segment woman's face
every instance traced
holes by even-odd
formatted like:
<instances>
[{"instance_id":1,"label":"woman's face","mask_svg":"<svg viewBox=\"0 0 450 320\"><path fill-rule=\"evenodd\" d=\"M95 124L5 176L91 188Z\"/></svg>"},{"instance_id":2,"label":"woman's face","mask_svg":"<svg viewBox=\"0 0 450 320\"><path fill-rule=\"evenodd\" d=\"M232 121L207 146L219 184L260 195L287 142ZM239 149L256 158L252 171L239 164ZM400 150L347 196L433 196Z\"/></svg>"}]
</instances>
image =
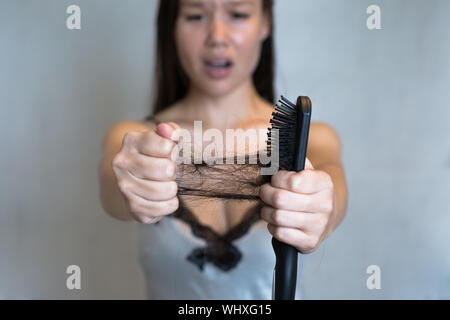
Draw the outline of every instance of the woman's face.
<instances>
[{"instance_id":1,"label":"woman's face","mask_svg":"<svg viewBox=\"0 0 450 320\"><path fill-rule=\"evenodd\" d=\"M267 37L270 31L270 23L267 16L263 14L262 0L180 0L180 9L175 28L175 38L178 56L184 70L190 79L192 85L209 95L216 96L223 95L235 89L248 81L258 64L263 40Z\"/></svg>"}]
</instances>

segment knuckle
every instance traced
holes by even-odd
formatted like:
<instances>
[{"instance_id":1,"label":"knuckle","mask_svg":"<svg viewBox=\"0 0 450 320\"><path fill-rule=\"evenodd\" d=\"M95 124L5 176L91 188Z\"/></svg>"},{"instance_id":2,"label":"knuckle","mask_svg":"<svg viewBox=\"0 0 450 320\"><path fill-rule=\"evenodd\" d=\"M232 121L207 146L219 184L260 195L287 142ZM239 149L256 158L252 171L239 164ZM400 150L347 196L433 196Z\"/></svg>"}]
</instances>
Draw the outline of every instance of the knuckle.
<instances>
[{"instance_id":1,"label":"knuckle","mask_svg":"<svg viewBox=\"0 0 450 320\"><path fill-rule=\"evenodd\" d=\"M282 228L276 227L275 225L274 232L274 236L281 239L284 239L285 233Z\"/></svg>"},{"instance_id":2,"label":"knuckle","mask_svg":"<svg viewBox=\"0 0 450 320\"><path fill-rule=\"evenodd\" d=\"M140 210L141 209L139 205L136 201L130 201L129 204L129 208L132 213L137 214L141 213Z\"/></svg>"},{"instance_id":3,"label":"knuckle","mask_svg":"<svg viewBox=\"0 0 450 320\"><path fill-rule=\"evenodd\" d=\"M166 192L168 194L171 196L175 196L176 195L178 190L178 186L176 182L175 181L171 181L167 183Z\"/></svg>"},{"instance_id":4,"label":"knuckle","mask_svg":"<svg viewBox=\"0 0 450 320\"><path fill-rule=\"evenodd\" d=\"M122 153L118 153L113 159L112 163L113 167L114 168L125 169L127 166L128 161L127 160L126 155L125 157Z\"/></svg>"},{"instance_id":5,"label":"knuckle","mask_svg":"<svg viewBox=\"0 0 450 320\"><path fill-rule=\"evenodd\" d=\"M131 189L131 184L125 180L120 180L118 183L119 190L123 193L125 194L129 192Z\"/></svg>"},{"instance_id":6,"label":"knuckle","mask_svg":"<svg viewBox=\"0 0 450 320\"><path fill-rule=\"evenodd\" d=\"M308 237L305 244L304 243L303 250L307 253L311 252L315 250L316 246L314 239L312 237Z\"/></svg>"},{"instance_id":7,"label":"knuckle","mask_svg":"<svg viewBox=\"0 0 450 320\"><path fill-rule=\"evenodd\" d=\"M282 190L276 190L273 195L273 199L272 199L275 206L277 207L281 206L285 202L285 198Z\"/></svg>"},{"instance_id":8,"label":"knuckle","mask_svg":"<svg viewBox=\"0 0 450 320\"><path fill-rule=\"evenodd\" d=\"M176 174L176 169L177 169L176 165L173 161L169 160L166 167L166 173L170 179L174 178Z\"/></svg>"},{"instance_id":9,"label":"knuckle","mask_svg":"<svg viewBox=\"0 0 450 320\"><path fill-rule=\"evenodd\" d=\"M283 221L282 213L280 212L281 211L276 209L272 211L272 220L277 224L281 224Z\"/></svg>"},{"instance_id":10,"label":"knuckle","mask_svg":"<svg viewBox=\"0 0 450 320\"><path fill-rule=\"evenodd\" d=\"M332 212L333 208L333 205L331 201L324 201L322 204L322 210L323 212L328 214Z\"/></svg>"},{"instance_id":11,"label":"knuckle","mask_svg":"<svg viewBox=\"0 0 450 320\"><path fill-rule=\"evenodd\" d=\"M310 248L311 247L302 247L301 250L302 253L305 254L309 254L313 252L315 250Z\"/></svg>"},{"instance_id":12,"label":"knuckle","mask_svg":"<svg viewBox=\"0 0 450 320\"><path fill-rule=\"evenodd\" d=\"M177 210L179 206L179 201L178 197L174 197L173 199L169 200L169 204L171 212L171 213Z\"/></svg>"},{"instance_id":13,"label":"knuckle","mask_svg":"<svg viewBox=\"0 0 450 320\"><path fill-rule=\"evenodd\" d=\"M125 133L125 134L123 138L123 143L124 145L128 145L132 144L136 135L136 132L129 132Z\"/></svg>"}]
</instances>

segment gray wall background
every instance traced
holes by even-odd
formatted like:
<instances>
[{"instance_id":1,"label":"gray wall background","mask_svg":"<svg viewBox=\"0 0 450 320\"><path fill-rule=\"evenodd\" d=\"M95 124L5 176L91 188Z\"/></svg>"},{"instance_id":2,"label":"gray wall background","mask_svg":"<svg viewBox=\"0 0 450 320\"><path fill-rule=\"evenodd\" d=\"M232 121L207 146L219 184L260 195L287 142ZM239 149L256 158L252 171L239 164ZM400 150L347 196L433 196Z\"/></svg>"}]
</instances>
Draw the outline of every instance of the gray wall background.
<instances>
[{"instance_id":1,"label":"gray wall background","mask_svg":"<svg viewBox=\"0 0 450 320\"><path fill-rule=\"evenodd\" d=\"M306 299L407 299L431 299L450 298L450 207L448 199L450 187L450 134L447 128L450 118L450 68L449 1L325 0L276 0L277 92L292 97L302 94L310 96L313 102L313 120L328 122L337 129L343 142L343 156L349 190L349 210L343 223L319 250L304 259L303 288ZM137 224L114 221L103 212L98 197L97 167L104 133L115 121L140 119L149 113L153 69L156 1L82 0L0 0L0 128L1 132L0 233L0 299L68 299L145 298L143 276L137 261L136 238ZM72 4L80 5L82 12L82 29L74 32L66 29L66 7ZM366 27L366 8L371 4L381 5L382 30L369 31ZM72 264L80 265L82 274L81 290L66 290L66 267ZM381 267L381 290L366 289L366 267L374 264Z\"/></svg>"}]
</instances>

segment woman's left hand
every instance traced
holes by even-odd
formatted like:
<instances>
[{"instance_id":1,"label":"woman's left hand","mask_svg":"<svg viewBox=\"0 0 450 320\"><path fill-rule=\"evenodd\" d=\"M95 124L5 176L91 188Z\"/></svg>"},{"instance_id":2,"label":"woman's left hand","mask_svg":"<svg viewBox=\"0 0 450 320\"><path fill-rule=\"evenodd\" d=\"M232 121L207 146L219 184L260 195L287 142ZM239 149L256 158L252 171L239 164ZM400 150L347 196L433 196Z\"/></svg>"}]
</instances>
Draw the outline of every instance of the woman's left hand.
<instances>
[{"instance_id":1,"label":"woman's left hand","mask_svg":"<svg viewBox=\"0 0 450 320\"><path fill-rule=\"evenodd\" d=\"M293 246L302 253L306 254L315 251L323 240L327 238L332 231L332 224L334 208L334 189L332 180L329 174L323 171L315 170L307 158L305 164L305 170L298 172L281 170L271 177L271 183L264 184L260 190L260 198L265 204L261 211L261 218L268 223L268 230L278 240Z\"/></svg>"}]
</instances>

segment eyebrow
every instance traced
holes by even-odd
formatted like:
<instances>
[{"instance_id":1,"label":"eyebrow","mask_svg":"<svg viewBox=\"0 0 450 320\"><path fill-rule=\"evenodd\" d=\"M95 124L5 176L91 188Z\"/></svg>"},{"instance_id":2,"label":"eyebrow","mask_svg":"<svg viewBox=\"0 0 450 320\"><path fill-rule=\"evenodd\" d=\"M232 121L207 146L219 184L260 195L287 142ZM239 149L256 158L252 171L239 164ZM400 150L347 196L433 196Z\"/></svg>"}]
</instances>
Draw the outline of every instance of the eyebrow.
<instances>
[{"instance_id":1,"label":"eyebrow","mask_svg":"<svg viewBox=\"0 0 450 320\"><path fill-rule=\"evenodd\" d=\"M181 3L181 7L197 7L195 8L201 7L199 8L204 7L206 6L204 2L202 1L182 1Z\"/></svg>"},{"instance_id":2,"label":"eyebrow","mask_svg":"<svg viewBox=\"0 0 450 320\"><path fill-rule=\"evenodd\" d=\"M232 7L247 5L253 6L254 4L254 2L250 1L244 1L240 0L242 1L228 1L224 4L227 6L234 6Z\"/></svg>"}]
</instances>

